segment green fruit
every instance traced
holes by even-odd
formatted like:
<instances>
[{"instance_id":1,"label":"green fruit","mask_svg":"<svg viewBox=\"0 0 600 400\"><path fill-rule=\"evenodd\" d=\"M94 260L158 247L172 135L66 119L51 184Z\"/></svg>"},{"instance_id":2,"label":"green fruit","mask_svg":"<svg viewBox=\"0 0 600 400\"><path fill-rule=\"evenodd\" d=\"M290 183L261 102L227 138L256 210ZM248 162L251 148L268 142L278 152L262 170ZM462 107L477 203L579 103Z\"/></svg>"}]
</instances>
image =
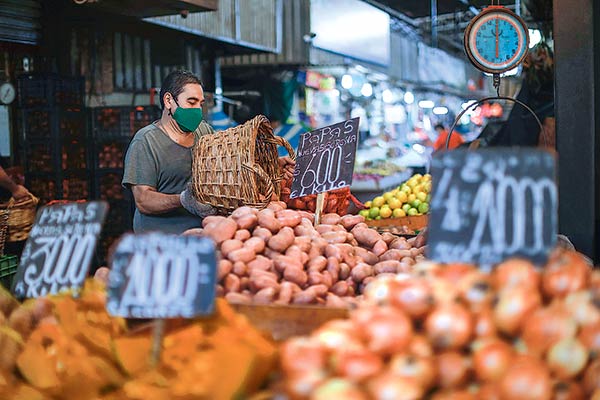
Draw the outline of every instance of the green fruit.
<instances>
[{"instance_id":1,"label":"green fruit","mask_svg":"<svg viewBox=\"0 0 600 400\"><path fill-rule=\"evenodd\" d=\"M428 193L425 200L423 200L427 203L430 203L431 199L431 195L429 194Z\"/></svg>"},{"instance_id":2,"label":"green fruit","mask_svg":"<svg viewBox=\"0 0 600 400\"><path fill-rule=\"evenodd\" d=\"M418 210L415 208L410 208L407 213L407 215L412 216L414 216L418 214Z\"/></svg>"},{"instance_id":3,"label":"green fruit","mask_svg":"<svg viewBox=\"0 0 600 400\"><path fill-rule=\"evenodd\" d=\"M417 199L413 200L410 204L415 208L418 208L421 203L423 203L420 201L422 200Z\"/></svg>"},{"instance_id":4,"label":"green fruit","mask_svg":"<svg viewBox=\"0 0 600 400\"><path fill-rule=\"evenodd\" d=\"M380 211L379 207L372 207L369 211L369 217L374 219L375 218L379 216L379 213Z\"/></svg>"},{"instance_id":5,"label":"green fruit","mask_svg":"<svg viewBox=\"0 0 600 400\"><path fill-rule=\"evenodd\" d=\"M426 201L427 195L428 194L424 192L420 192L418 193L417 194L417 199L418 199L422 202Z\"/></svg>"},{"instance_id":6,"label":"green fruit","mask_svg":"<svg viewBox=\"0 0 600 400\"><path fill-rule=\"evenodd\" d=\"M408 211L411 207L411 205L407 203L405 204L401 207L403 211L404 209L405 213L408 213Z\"/></svg>"},{"instance_id":7,"label":"green fruit","mask_svg":"<svg viewBox=\"0 0 600 400\"><path fill-rule=\"evenodd\" d=\"M369 209L364 209L359 211L359 215L363 216L365 218L369 218Z\"/></svg>"},{"instance_id":8,"label":"green fruit","mask_svg":"<svg viewBox=\"0 0 600 400\"><path fill-rule=\"evenodd\" d=\"M421 213L426 214L429 210L429 204L425 202L422 202L418 207L418 211Z\"/></svg>"}]
</instances>

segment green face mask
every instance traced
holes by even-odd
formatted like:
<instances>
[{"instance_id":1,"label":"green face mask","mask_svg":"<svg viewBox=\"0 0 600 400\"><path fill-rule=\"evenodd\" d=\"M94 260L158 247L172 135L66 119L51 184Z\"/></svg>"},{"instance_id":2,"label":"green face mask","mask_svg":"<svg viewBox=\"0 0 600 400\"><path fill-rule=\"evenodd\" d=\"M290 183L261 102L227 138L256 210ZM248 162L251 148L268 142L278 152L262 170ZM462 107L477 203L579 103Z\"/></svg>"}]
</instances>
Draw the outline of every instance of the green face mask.
<instances>
[{"instance_id":1,"label":"green face mask","mask_svg":"<svg viewBox=\"0 0 600 400\"><path fill-rule=\"evenodd\" d=\"M177 123L180 129L184 132L192 132L196 130L201 122L203 118L203 113L201 108L181 108L175 99L175 103L179 106L172 115L173 118Z\"/></svg>"}]
</instances>

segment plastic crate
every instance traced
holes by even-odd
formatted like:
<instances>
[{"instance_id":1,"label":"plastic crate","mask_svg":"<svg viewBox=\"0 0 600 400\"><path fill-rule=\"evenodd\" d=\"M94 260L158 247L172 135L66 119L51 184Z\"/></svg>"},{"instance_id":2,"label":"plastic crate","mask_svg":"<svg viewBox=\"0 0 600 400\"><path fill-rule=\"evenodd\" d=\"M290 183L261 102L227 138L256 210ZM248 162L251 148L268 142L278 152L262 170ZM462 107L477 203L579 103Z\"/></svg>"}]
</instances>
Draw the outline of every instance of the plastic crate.
<instances>
[{"instance_id":1,"label":"plastic crate","mask_svg":"<svg viewBox=\"0 0 600 400\"><path fill-rule=\"evenodd\" d=\"M39 198L41 203L44 204L49 201L57 198L57 186L55 182L55 175L38 175L26 174L25 179L25 185L29 190L32 193Z\"/></svg>"},{"instance_id":2,"label":"plastic crate","mask_svg":"<svg viewBox=\"0 0 600 400\"><path fill-rule=\"evenodd\" d=\"M62 144L61 149L61 165L63 170L74 169L86 169L88 165L87 154L87 150L84 142L74 141L68 141Z\"/></svg>"},{"instance_id":3,"label":"plastic crate","mask_svg":"<svg viewBox=\"0 0 600 400\"><path fill-rule=\"evenodd\" d=\"M121 183L122 181L123 175L118 173L104 173L97 175L97 193L96 197L106 201L125 200L125 196L124 189Z\"/></svg>"},{"instance_id":4,"label":"plastic crate","mask_svg":"<svg viewBox=\"0 0 600 400\"><path fill-rule=\"evenodd\" d=\"M10 290L15 273L16 274L18 266L18 257L15 255L5 255L0 257L0 284L6 288Z\"/></svg>"},{"instance_id":5,"label":"plastic crate","mask_svg":"<svg viewBox=\"0 0 600 400\"><path fill-rule=\"evenodd\" d=\"M38 107L32 108L22 109L20 115L22 123L22 135L25 140L42 140L55 139L61 137L81 140L87 137L87 130L86 113L82 108L68 107Z\"/></svg>"},{"instance_id":6,"label":"plastic crate","mask_svg":"<svg viewBox=\"0 0 600 400\"><path fill-rule=\"evenodd\" d=\"M51 141L38 142L30 141L26 147L26 162L27 170L32 172L43 173L56 172L55 155L55 144Z\"/></svg>"},{"instance_id":7,"label":"plastic crate","mask_svg":"<svg viewBox=\"0 0 600 400\"><path fill-rule=\"evenodd\" d=\"M83 78L62 77L55 74L26 74L18 77L18 85L19 103L20 107L30 107L59 105L74 106L83 106L85 93L84 88L84 82Z\"/></svg>"},{"instance_id":8,"label":"plastic crate","mask_svg":"<svg viewBox=\"0 0 600 400\"><path fill-rule=\"evenodd\" d=\"M62 182L62 199L71 200L90 199L90 188L89 177L77 174L68 174L63 177Z\"/></svg>"},{"instance_id":9,"label":"plastic crate","mask_svg":"<svg viewBox=\"0 0 600 400\"><path fill-rule=\"evenodd\" d=\"M96 169L124 169L124 157L127 149L128 143L121 141L105 141L96 144L94 152L95 162Z\"/></svg>"},{"instance_id":10,"label":"plastic crate","mask_svg":"<svg viewBox=\"0 0 600 400\"><path fill-rule=\"evenodd\" d=\"M135 107L100 107L91 109L92 131L93 137L101 140L119 138L127 138L131 137L140 129L150 124L161 117L161 109L157 106L137 106Z\"/></svg>"}]
</instances>

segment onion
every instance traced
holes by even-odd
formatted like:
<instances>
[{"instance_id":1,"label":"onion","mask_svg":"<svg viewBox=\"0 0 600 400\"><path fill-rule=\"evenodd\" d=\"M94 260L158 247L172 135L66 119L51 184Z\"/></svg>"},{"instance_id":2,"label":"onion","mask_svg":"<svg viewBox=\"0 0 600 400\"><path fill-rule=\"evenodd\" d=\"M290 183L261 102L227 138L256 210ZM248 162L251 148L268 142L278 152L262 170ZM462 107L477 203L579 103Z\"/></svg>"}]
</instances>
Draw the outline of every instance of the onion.
<instances>
[{"instance_id":1,"label":"onion","mask_svg":"<svg viewBox=\"0 0 600 400\"><path fill-rule=\"evenodd\" d=\"M522 400L550 400L552 395L550 375L546 367L539 361L531 356L521 355L516 356L513 363L499 383L501 395L501 399Z\"/></svg>"},{"instance_id":2,"label":"onion","mask_svg":"<svg viewBox=\"0 0 600 400\"><path fill-rule=\"evenodd\" d=\"M372 398L376 400L414 400L421 399L424 394L424 389L414 380L409 378L396 376L390 373L385 373L371 380L368 384L368 388ZM331 397L326 400L340 399L347 399L344 397Z\"/></svg>"},{"instance_id":3,"label":"onion","mask_svg":"<svg viewBox=\"0 0 600 400\"><path fill-rule=\"evenodd\" d=\"M305 371L287 376L285 387L286 392L294 398L307 398L310 394L314 392L317 387L324 382L327 377L325 370L305 370Z\"/></svg>"},{"instance_id":4,"label":"onion","mask_svg":"<svg viewBox=\"0 0 600 400\"><path fill-rule=\"evenodd\" d=\"M433 356L433 349L427 338L420 334L415 334L411 339L408 349L409 354L419 357L429 357Z\"/></svg>"},{"instance_id":5,"label":"onion","mask_svg":"<svg viewBox=\"0 0 600 400\"><path fill-rule=\"evenodd\" d=\"M402 281L395 281L391 286L390 300L391 304L402 309L413 318L420 318L429 312L433 304L433 295L431 287L425 279L413 278Z\"/></svg>"},{"instance_id":6,"label":"onion","mask_svg":"<svg viewBox=\"0 0 600 400\"><path fill-rule=\"evenodd\" d=\"M496 337L497 331L494 321L492 309L486 306L479 311L475 316L474 331L474 335L479 338L492 337Z\"/></svg>"},{"instance_id":7,"label":"onion","mask_svg":"<svg viewBox=\"0 0 600 400\"><path fill-rule=\"evenodd\" d=\"M568 312L557 303L549 307L536 310L523 324L522 338L526 344L529 351L536 355L541 356L555 343L562 339L575 337L577 330L577 324Z\"/></svg>"},{"instance_id":8,"label":"onion","mask_svg":"<svg viewBox=\"0 0 600 400\"><path fill-rule=\"evenodd\" d=\"M448 281L454 285L456 285L466 276L476 270L475 266L468 264L462 264L458 263L454 264L449 264L441 268L437 276Z\"/></svg>"},{"instance_id":9,"label":"onion","mask_svg":"<svg viewBox=\"0 0 600 400\"><path fill-rule=\"evenodd\" d=\"M564 251L549 261L544 270L542 277L542 287L545 295L549 297L563 297L570 293L583 289L587 286L588 280L590 276L590 268L579 253L572 251Z\"/></svg>"},{"instance_id":10,"label":"onion","mask_svg":"<svg viewBox=\"0 0 600 400\"><path fill-rule=\"evenodd\" d=\"M538 291L525 286L519 287L508 287L502 290L499 294L499 299L494 308L494 320L499 330L507 334L512 335L516 334L519 330L527 317L540 306L541 300Z\"/></svg>"},{"instance_id":11,"label":"onion","mask_svg":"<svg viewBox=\"0 0 600 400\"><path fill-rule=\"evenodd\" d=\"M493 279L496 289L500 290L504 288L515 286L526 286L532 289L537 289L539 286L540 277L533 264L528 261L523 259L513 258L498 265L493 272Z\"/></svg>"},{"instance_id":12,"label":"onion","mask_svg":"<svg viewBox=\"0 0 600 400\"><path fill-rule=\"evenodd\" d=\"M341 348L340 350L333 360L334 368L337 374L342 376L354 382L361 382L379 373L383 367L383 362L380 357L365 349L345 351Z\"/></svg>"},{"instance_id":13,"label":"onion","mask_svg":"<svg viewBox=\"0 0 600 400\"><path fill-rule=\"evenodd\" d=\"M287 374L301 373L307 371L318 370L325 367L326 359L326 353L322 345L317 341L302 337L292 338L283 343L280 350L280 358L283 371Z\"/></svg>"},{"instance_id":14,"label":"onion","mask_svg":"<svg viewBox=\"0 0 600 400\"><path fill-rule=\"evenodd\" d=\"M583 326L581 328L578 338L585 347L591 352L600 353L600 322L595 324Z\"/></svg>"},{"instance_id":15,"label":"onion","mask_svg":"<svg viewBox=\"0 0 600 400\"><path fill-rule=\"evenodd\" d=\"M329 351L336 351L340 349L350 350L351 349L359 349L364 347L356 337L355 328L351 321L335 320L325 324L315 331L312 336L323 348Z\"/></svg>"},{"instance_id":16,"label":"onion","mask_svg":"<svg viewBox=\"0 0 600 400\"><path fill-rule=\"evenodd\" d=\"M499 380L504 374L510 366L511 361L514 356L512 349L509 345L499 340L491 340L485 343L473 352L473 365L475 373L478 379L488 382L494 382Z\"/></svg>"},{"instance_id":17,"label":"onion","mask_svg":"<svg viewBox=\"0 0 600 400\"><path fill-rule=\"evenodd\" d=\"M363 291L364 298L367 302L375 304L390 304L390 295L392 291L391 287L394 282L393 278L389 276L382 276L377 278L366 286L364 292Z\"/></svg>"},{"instance_id":18,"label":"onion","mask_svg":"<svg viewBox=\"0 0 600 400\"><path fill-rule=\"evenodd\" d=\"M461 353L454 351L449 351L438 354L435 358L435 360L437 367L438 385L443 388L456 388L466 383L469 375L469 366L468 359L464 357Z\"/></svg>"},{"instance_id":19,"label":"onion","mask_svg":"<svg viewBox=\"0 0 600 400\"><path fill-rule=\"evenodd\" d=\"M586 369L583 377L583 381L584 389L587 395L591 396L594 392L600 391L600 358L590 363Z\"/></svg>"},{"instance_id":20,"label":"onion","mask_svg":"<svg viewBox=\"0 0 600 400\"><path fill-rule=\"evenodd\" d=\"M368 396L356 385L348 380L338 378L334 378L326 381L319 386L311 395L311 400L329 400L334 399L357 400L367 400Z\"/></svg>"},{"instance_id":21,"label":"onion","mask_svg":"<svg viewBox=\"0 0 600 400\"><path fill-rule=\"evenodd\" d=\"M573 317L579 324L584 325L600 323L600 307L594 304L593 292L587 290L583 290L569 294L564 300L564 306Z\"/></svg>"},{"instance_id":22,"label":"onion","mask_svg":"<svg viewBox=\"0 0 600 400\"><path fill-rule=\"evenodd\" d=\"M478 400L501 400L500 394L500 390L497 384L493 383L486 383L479 387L479 389L476 393Z\"/></svg>"},{"instance_id":23,"label":"onion","mask_svg":"<svg viewBox=\"0 0 600 400\"><path fill-rule=\"evenodd\" d=\"M425 322L425 330L428 337L434 347L442 349L457 349L467 344L473 332L473 322L470 314L462 305L449 303L439 306L430 313Z\"/></svg>"},{"instance_id":24,"label":"onion","mask_svg":"<svg viewBox=\"0 0 600 400\"><path fill-rule=\"evenodd\" d=\"M435 304L439 304L452 303L456 302L460 298L459 294L458 287L454 284L447 280L436 278L430 281Z\"/></svg>"},{"instance_id":25,"label":"onion","mask_svg":"<svg viewBox=\"0 0 600 400\"><path fill-rule=\"evenodd\" d=\"M436 373L435 366L431 357L417 357L404 353L406 354L398 354L391 359L389 366L389 371L392 375L415 380L421 388L428 389L434 384Z\"/></svg>"},{"instance_id":26,"label":"onion","mask_svg":"<svg viewBox=\"0 0 600 400\"><path fill-rule=\"evenodd\" d=\"M571 381L556 381L553 386L553 391L552 400L582 400L585 398L583 389L578 383Z\"/></svg>"},{"instance_id":27,"label":"onion","mask_svg":"<svg viewBox=\"0 0 600 400\"><path fill-rule=\"evenodd\" d=\"M475 396L476 395L468 390L451 390L447 391L442 391L434 393L430 400L476 400L479 398Z\"/></svg>"},{"instance_id":28,"label":"onion","mask_svg":"<svg viewBox=\"0 0 600 400\"><path fill-rule=\"evenodd\" d=\"M461 299L467 304L472 311L477 312L484 308L491 306L494 296L494 292L492 289L491 278L487 275L480 272L474 272L464 277L459 283L459 290Z\"/></svg>"},{"instance_id":29,"label":"onion","mask_svg":"<svg viewBox=\"0 0 600 400\"><path fill-rule=\"evenodd\" d=\"M547 363L552 372L558 377L564 379L572 378L581 372L587 363L588 359L588 352L584 346L579 340L571 338L565 338L554 344L549 350L547 356Z\"/></svg>"},{"instance_id":30,"label":"onion","mask_svg":"<svg viewBox=\"0 0 600 400\"><path fill-rule=\"evenodd\" d=\"M413 331L411 321L403 312L392 307L382 307L372 313L371 317L366 324L362 326L363 334L366 340L367 346L373 352L384 355L400 352L406 349L411 339Z\"/></svg>"}]
</instances>

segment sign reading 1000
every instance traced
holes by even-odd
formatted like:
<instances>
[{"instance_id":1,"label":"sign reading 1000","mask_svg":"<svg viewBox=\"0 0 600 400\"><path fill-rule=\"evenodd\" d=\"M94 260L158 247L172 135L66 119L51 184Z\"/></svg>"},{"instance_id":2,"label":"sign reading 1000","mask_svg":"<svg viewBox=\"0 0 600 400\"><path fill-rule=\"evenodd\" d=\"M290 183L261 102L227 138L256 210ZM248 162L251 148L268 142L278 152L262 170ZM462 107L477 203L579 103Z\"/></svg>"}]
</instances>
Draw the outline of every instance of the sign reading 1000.
<instances>
[{"instance_id":1,"label":"sign reading 1000","mask_svg":"<svg viewBox=\"0 0 600 400\"><path fill-rule=\"evenodd\" d=\"M359 117L302 134L297 153L297 157L290 197L295 198L350 186L352 179L358 136Z\"/></svg>"}]
</instances>

